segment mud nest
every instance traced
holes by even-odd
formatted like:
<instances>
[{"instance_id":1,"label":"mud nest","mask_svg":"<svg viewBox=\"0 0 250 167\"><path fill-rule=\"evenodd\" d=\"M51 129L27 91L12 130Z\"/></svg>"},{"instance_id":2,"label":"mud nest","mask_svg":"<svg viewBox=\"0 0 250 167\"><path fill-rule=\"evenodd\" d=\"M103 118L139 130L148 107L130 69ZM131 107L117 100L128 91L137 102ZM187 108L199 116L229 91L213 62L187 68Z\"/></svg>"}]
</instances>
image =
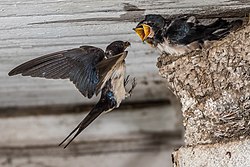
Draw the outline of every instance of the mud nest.
<instances>
[{"instance_id":1,"label":"mud nest","mask_svg":"<svg viewBox=\"0 0 250 167\"><path fill-rule=\"evenodd\" d=\"M195 51L186 55L177 57L177 56L162 55L159 57L157 65L159 69L160 75L167 79L171 89L179 98L182 104L182 110L184 118L183 122L186 130L185 133L185 141L187 145L223 142L243 138L247 138L250 134L250 23L248 22L239 30L230 34L225 38L220 41L215 42L210 48L204 49L199 51Z\"/></svg>"}]
</instances>

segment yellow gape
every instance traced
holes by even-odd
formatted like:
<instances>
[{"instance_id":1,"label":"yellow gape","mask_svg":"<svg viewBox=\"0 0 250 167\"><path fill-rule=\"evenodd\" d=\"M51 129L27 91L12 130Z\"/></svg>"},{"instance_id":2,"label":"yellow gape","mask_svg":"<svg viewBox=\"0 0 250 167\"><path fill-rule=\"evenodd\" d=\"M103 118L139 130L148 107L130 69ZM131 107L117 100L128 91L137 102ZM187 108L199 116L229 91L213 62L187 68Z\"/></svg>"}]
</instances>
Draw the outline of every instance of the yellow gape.
<instances>
[{"instance_id":1,"label":"yellow gape","mask_svg":"<svg viewBox=\"0 0 250 167\"><path fill-rule=\"evenodd\" d=\"M140 37L142 41L145 41L147 38L151 33L152 29L151 27L145 24L141 24L142 27L134 28L134 30L139 37Z\"/></svg>"}]
</instances>

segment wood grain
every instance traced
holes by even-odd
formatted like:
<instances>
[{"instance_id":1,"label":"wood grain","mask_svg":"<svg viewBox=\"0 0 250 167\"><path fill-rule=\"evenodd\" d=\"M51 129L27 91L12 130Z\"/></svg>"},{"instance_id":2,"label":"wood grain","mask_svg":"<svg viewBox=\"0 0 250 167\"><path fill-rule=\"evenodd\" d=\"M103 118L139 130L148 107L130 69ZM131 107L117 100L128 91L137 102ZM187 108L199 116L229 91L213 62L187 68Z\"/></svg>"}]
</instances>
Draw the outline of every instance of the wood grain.
<instances>
[{"instance_id":1,"label":"wood grain","mask_svg":"<svg viewBox=\"0 0 250 167\"><path fill-rule=\"evenodd\" d=\"M118 109L112 112L105 114L103 114L77 138L76 142L84 141L86 142L90 141L109 140L121 140L141 137L149 136L162 132L170 133L175 133L175 131L180 131L180 123L176 115L175 108L168 105L163 105L161 106L156 106L134 109L133 109L131 113L131 109ZM0 120L1 136L0 147L12 147L16 146L20 147L31 146L42 146L47 145L56 146L86 115L86 113L71 113L73 114L51 115L45 116L47 115L34 116L2 118Z\"/></svg>"},{"instance_id":2,"label":"wood grain","mask_svg":"<svg viewBox=\"0 0 250 167\"><path fill-rule=\"evenodd\" d=\"M171 152L183 143L180 123L177 118L174 107L167 105L150 106L145 106L144 108L132 109L119 109L109 113L102 115L89 127L66 149L58 147L58 143L71 131L86 114L86 113L56 115L46 115L19 117L0 118L0 129L1 133L0 146L0 167L18 167L23 166L42 167L48 167L85 166L106 166L108 167L115 163L117 166L124 167L128 165L133 166L141 165L162 167L171 164Z\"/></svg>"},{"instance_id":3,"label":"wood grain","mask_svg":"<svg viewBox=\"0 0 250 167\"><path fill-rule=\"evenodd\" d=\"M158 151L133 151L110 153L97 154L73 156L70 154L63 156L52 156L48 155L40 156L33 156L21 157L17 158L10 155L7 155L0 157L0 163L1 167L71 167L69 166L78 167L111 167L115 165L115 167L129 167L127 166L134 167L142 166L149 167L168 167L172 166L171 159L171 153L172 149L170 147L166 149L162 149ZM63 151L65 150L60 150Z\"/></svg>"}]
</instances>

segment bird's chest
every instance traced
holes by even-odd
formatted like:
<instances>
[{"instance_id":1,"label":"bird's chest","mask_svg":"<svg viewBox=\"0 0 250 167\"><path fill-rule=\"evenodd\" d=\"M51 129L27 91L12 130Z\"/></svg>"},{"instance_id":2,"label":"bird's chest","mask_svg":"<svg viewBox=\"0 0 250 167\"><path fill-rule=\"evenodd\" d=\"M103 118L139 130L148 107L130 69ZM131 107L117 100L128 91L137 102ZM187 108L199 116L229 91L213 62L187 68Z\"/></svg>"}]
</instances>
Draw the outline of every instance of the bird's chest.
<instances>
[{"instance_id":1,"label":"bird's chest","mask_svg":"<svg viewBox=\"0 0 250 167\"><path fill-rule=\"evenodd\" d=\"M191 51L189 47L189 46L184 45L172 44L165 38L164 37L164 42L162 43L158 43L157 47L160 51L161 53L165 52L169 54L174 55L172 54L179 55L184 54Z\"/></svg>"},{"instance_id":2,"label":"bird's chest","mask_svg":"<svg viewBox=\"0 0 250 167\"><path fill-rule=\"evenodd\" d=\"M115 107L119 107L120 104L123 99L125 99L125 95L126 93L124 85L125 73L125 65L123 64L122 63L113 74L112 77L112 89L117 102L117 106Z\"/></svg>"}]
</instances>

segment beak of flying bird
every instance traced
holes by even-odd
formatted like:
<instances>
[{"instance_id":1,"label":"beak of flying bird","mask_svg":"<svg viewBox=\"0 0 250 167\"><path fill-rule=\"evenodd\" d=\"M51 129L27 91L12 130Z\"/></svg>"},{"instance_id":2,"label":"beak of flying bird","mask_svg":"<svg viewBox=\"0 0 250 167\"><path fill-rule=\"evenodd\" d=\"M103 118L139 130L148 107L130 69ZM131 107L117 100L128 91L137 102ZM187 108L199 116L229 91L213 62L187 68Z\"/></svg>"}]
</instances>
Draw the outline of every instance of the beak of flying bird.
<instances>
[{"instance_id":1,"label":"beak of flying bird","mask_svg":"<svg viewBox=\"0 0 250 167\"><path fill-rule=\"evenodd\" d=\"M127 42L124 42L125 49L131 45L130 42L126 41Z\"/></svg>"},{"instance_id":2,"label":"beak of flying bird","mask_svg":"<svg viewBox=\"0 0 250 167\"><path fill-rule=\"evenodd\" d=\"M149 25L145 24L141 24L139 25L135 28L133 29L136 33L141 39L143 42L149 37L152 37L153 35L153 31L151 27Z\"/></svg>"}]
</instances>

